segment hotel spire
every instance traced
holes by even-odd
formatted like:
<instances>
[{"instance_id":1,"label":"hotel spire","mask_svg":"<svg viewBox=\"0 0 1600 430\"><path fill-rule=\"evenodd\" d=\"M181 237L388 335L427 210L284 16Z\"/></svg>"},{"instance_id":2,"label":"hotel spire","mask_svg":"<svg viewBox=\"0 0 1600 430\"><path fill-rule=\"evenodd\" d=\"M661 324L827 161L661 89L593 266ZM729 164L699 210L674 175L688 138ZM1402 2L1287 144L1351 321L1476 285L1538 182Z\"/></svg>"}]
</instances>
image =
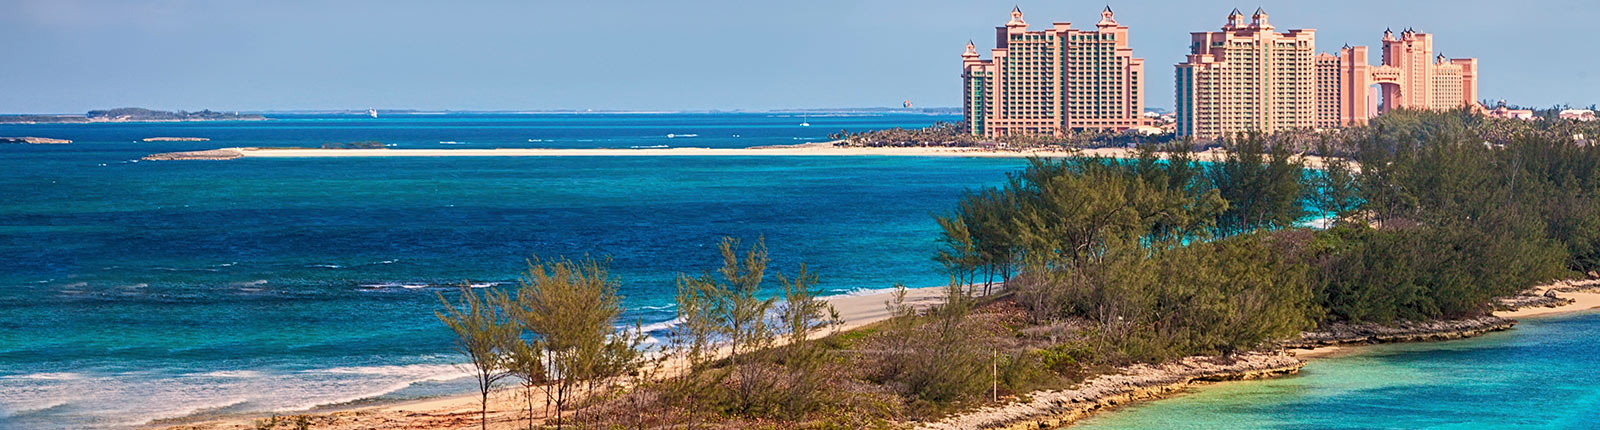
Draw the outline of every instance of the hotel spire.
<instances>
[{"instance_id":1,"label":"hotel spire","mask_svg":"<svg viewBox=\"0 0 1600 430\"><path fill-rule=\"evenodd\" d=\"M1118 25L1114 18L1114 13L1108 4L1101 13L1101 20L1097 23L1097 27L1109 27Z\"/></svg>"},{"instance_id":2,"label":"hotel spire","mask_svg":"<svg viewBox=\"0 0 1600 430\"><path fill-rule=\"evenodd\" d=\"M1007 27L1026 27L1026 23L1023 18L1023 14L1019 6L1014 6L1013 10L1010 14L1011 19L1006 24Z\"/></svg>"},{"instance_id":3,"label":"hotel spire","mask_svg":"<svg viewBox=\"0 0 1600 430\"><path fill-rule=\"evenodd\" d=\"M1252 21L1251 28L1266 30L1272 30L1274 27L1268 22L1268 15L1263 8L1258 7L1252 16Z\"/></svg>"},{"instance_id":4,"label":"hotel spire","mask_svg":"<svg viewBox=\"0 0 1600 430\"><path fill-rule=\"evenodd\" d=\"M1233 30L1240 29L1242 25L1242 20L1244 16L1241 11L1236 8L1227 16L1227 24L1222 28L1225 30Z\"/></svg>"}]
</instances>

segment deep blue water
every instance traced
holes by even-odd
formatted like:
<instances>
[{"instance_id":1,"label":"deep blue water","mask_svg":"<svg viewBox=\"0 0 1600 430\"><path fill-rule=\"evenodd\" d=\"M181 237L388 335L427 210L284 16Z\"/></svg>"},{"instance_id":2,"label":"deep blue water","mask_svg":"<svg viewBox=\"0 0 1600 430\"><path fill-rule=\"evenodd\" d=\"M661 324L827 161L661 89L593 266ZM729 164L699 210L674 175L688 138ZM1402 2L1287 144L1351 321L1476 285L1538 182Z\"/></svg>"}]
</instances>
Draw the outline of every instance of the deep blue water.
<instances>
[{"instance_id":1,"label":"deep blue water","mask_svg":"<svg viewBox=\"0 0 1600 430\"><path fill-rule=\"evenodd\" d=\"M1201 387L1183 396L1141 404L1099 415L1070 428L1079 429L1590 429L1600 426L1600 342L1600 313L1588 312L1584 314L1523 320L1515 329L1466 340L1364 347L1354 354L1310 361L1298 376L1262 381L1231 382Z\"/></svg>"},{"instance_id":2,"label":"deep blue water","mask_svg":"<svg viewBox=\"0 0 1600 430\"><path fill-rule=\"evenodd\" d=\"M437 295L460 283L513 285L528 256L610 256L630 320L649 325L669 320L675 274L712 269L718 261L713 248L719 237L765 238L777 270L792 272L803 261L822 276L822 287L834 293L943 283L932 257L938 229L929 215L949 209L965 189L996 184L1023 160L883 157L704 157L248 159L221 161L133 162L148 153L234 146L316 146L326 142L376 140L402 147L507 147L758 146L824 140L828 132L929 124L953 118L918 115L811 116L806 128L793 116L761 114L453 114L389 116L280 116L261 122L35 125L0 125L0 136L39 136L74 139L69 145L0 145L0 334L0 427L119 426L199 412L237 412L291 409L379 396L409 397L465 388L447 381L458 374L448 332L436 321ZM209 137L209 142L135 142L154 136Z\"/></svg>"}]
</instances>

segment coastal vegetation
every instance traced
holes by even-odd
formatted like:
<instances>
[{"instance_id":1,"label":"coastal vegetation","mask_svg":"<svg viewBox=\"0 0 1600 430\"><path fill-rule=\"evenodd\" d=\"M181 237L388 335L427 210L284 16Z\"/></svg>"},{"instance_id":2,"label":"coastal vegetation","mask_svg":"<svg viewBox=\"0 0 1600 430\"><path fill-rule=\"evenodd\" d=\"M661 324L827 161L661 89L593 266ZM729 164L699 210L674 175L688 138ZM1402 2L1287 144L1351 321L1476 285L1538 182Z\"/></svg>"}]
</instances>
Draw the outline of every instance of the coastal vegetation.
<instances>
[{"instance_id":1,"label":"coastal vegetation","mask_svg":"<svg viewBox=\"0 0 1600 430\"><path fill-rule=\"evenodd\" d=\"M1063 136L1041 135L1017 135L994 137L975 136L965 131L958 123L938 122L931 126L918 129L895 128L851 133L844 130L828 135L831 140L840 141L840 145L866 147L980 147L1014 149L1050 149L1116 147L1172 141L1172 134L1149 136L1132 131L1122 132L1096 131L1077 131Z\"/></svg>"},{"instance_id":2,"label":"coastal vegetation","mask_svg":"<svg viewBox=\"0 0 1600 430\"><path fill-rule=\"evenodd\" d=\"M969 191L948 213L937 216L942 248L934 257L952 278L939 304L913 307L903 286L884 306L891 319L841 332L838 314L818 298L818 275L801 265L795 276L767 276L769 260L764 244L725 239L718 246L720 269L677 278L677 322L654 355L640 352L638 330L616 329L615 288L599 263L544 263L556 275L527 277L515 299L486 299L504 322L467 325L488 331L508 323L524 334L499 346L502 356L525 346L541 365L518 372L530 389L559 390L572 383L575 398L550 401L557 413L544 424L610 428L895 428L1046 389L1062 389L1121 368L1180 362L1197 355L1232 360L1298 340L1308 330L1344 330L1356 325L1428 326L1439 320L1485 319L1495 299L1553 279L1595 275L1600 268L1600 147L1587 140L1589 125L1561 122L1508 123L1461 112L1397 111L1359 127L1316 137L1313 151L1254 134L1229 139L1218 162L1197 162L1192 141L1144 145L1135 158L1035 159L999 186ZM521 297L540 297L544 288L584 292L586 306L534 306ZM540 325L578 322L589 328L579 347L554 347L561 335ZM596 371L550 362L551 351L572 355L585 348L595 353ZM1304 152L1340 155L1312 171L1302 163ZM563 422L560 411L571 408L576 418ZM1502 327L1501 320L1474 325Z\"/></svg>"},{"instance_id":3,"label":"coastal vegetation","mask_svg":"<svg viewBox=\"0 0 1600 430\"><path fill-rule=\"evenodd\" d=\"M358 141L354 142L328 142L321 145L321 149L382 149L386 147L384 143L377 141Z\"/></svg>"}]
</instances>

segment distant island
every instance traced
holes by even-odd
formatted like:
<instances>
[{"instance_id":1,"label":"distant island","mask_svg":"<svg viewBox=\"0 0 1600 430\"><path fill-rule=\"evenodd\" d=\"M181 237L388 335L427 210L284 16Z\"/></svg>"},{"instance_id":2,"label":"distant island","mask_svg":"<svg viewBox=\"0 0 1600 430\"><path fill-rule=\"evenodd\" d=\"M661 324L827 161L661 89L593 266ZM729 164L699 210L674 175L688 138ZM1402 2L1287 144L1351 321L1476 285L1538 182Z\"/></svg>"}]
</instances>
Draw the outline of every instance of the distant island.
<instances>
[{"instance_id":1,"label":"distant island","mask_svg":"<svg viewBox=\"0 0 1600 430\"><path fill-rule=\"evenodd\" d=\"M63 144L72 143L72 141L67 139L62 139L39 137L33 137L0 137L0 143L11 143L34 144Z\"/></svg>"},{"instance_id":2,"label":"distant island","mask_svg":"<svg viewBox=\"0 0 1600 430\"><path fill-rule=\"evenodd\" d=\"M254 120L265 120L266 118L257 114L246 114L217 112L206 110L196 112L178 111L163 111L130 107L105 110L92 110L83 115L0 115L0 124L78 123L113 122L162 122L195 121Z\"/></svg>"}]
</instances>

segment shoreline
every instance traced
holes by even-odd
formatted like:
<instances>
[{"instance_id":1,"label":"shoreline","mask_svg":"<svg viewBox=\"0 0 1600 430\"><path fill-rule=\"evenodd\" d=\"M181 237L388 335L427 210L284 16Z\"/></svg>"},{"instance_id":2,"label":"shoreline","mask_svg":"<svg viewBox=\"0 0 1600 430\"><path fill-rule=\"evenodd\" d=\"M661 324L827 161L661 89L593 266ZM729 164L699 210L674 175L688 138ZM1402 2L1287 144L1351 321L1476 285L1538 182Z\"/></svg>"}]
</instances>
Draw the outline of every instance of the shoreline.
<instances>
[{"instance_id":1,"label":"shoreline","mask_svg":"<svg viewBox=\"0 0 1600 430\"><path fill-rule=\"evenodd\" d=\"M1497 311L1488 316L1461 320L1405 322L1395 326L1337 324L1332 330L1302 333L1301 339L1285 342L1279 351L1242 353L1237 361L1220 365L1215 364L1224 357L1193 356L1157 366L1145 365L1129 366L1117 374L1100 375L1085 381L1072 390L1032 392L1030 401L985 407L953 416L937 422L920 424L916 428L934 430L974 428L1020 430L1027 429L1065 428L1094 414L1137 402L1156 400L1180 394L1182 390L1216 382L1261 379L1293 375L1311 359L1328 358L1358 352L1360 347L1388 343L1426 342L1464 339L1511 329L1517 322L1515 318L1541 318L1600 310L1600 280L1557 281L1528 290L1540 294L1554 289L1563 298L1573 299L1560 304Z\"/></svg>"},{"instance_id":2,"label":"shoreline","mask_svg":"<svg viewBox=\"0 0 1600 430\"><path fill-rule=\"evenodd\" d=\"M1564 281L1537 287L1529 291L1570 288L1557 294L1575 299L1558 306L1501 311L1475 319L1420 323L1383 328L1365 326L1345 327L1342 336L1316 332L1303 333L1300 341L1285 342L1282 349L1242 353L1232 357L1195 356L1157 365L1140 364L1123 368L1121 373L1095 376L1071 389L1039 391L1026 396L1030 401L988 406L952 416L936 422L915 423L916 428L937 429L975 428L1030 429L1064 427L1094 414L1134 403L1181 395L1185 389L1217 382L1272 378L1296 374L1307 361L1358 352L1361 346L1383 343L1420 342L1466 338L1511 328L1516 318L1547 317L1600 310L1600 281ZM141 427L194 430L254 428L254 420L275 416L309 416L319 428L343 429L401 427L442 428L476 428L477 398L475 392L399 401L358 401L343 405L324 405L305 410L274 413L266 412L218 416L193 415L152 421ZM849 294L826 297L845 322L830 333L844 333L888 318L884 304L893 290L877 290L869 294ZM516 387L504 387L491 394L490 428L520 428L523 406ZM908 288L905 303L920 307L940 303L945 287Z\"/></svg>"},{"instance_id":3,"label":"shoreline","mask_svg":"<svg viewBox=\"0 0 1600 430\"><path fill-rule=\"evenodd\" d=\"M628 156L662 157L679 156L866 156L953 157L986 158L1026 158L1030 157L1053 158L1084 157L1135 158L1138 151L1130 148L1111 148L1024 150L1007 150L966 147L872 147L836 146L837 141L789 145L736 148L677 147L673 148L595 148L573 149L531 148L453 149L342 149L233 147L208 150L161 153L144 156L144 160L166 161L175 160L228 160L242 158L362 158L385 157L583 157ZM1213 162L1223 160L1224 151L1214 149L1194 153L1196 161ZM1321 168L1323 161L1319 156L1300 156L1308 168Z\"/></svg>"},{"instance_id":4,"label":"shoreline","mask_svg":"<svg viewBox=\"0 0 1600 430\"><path fill-rule=\"evenodd\" d=\"M337 404L319 405L308 409L276 412L268 411L237 414L206 415L203 411L184 416L158 419L142 424L138 428L151 428L192 430L209 429L255 429L255 420L278 416L310 416L315 424L313 428L353 429L402 427L413 428L477 428L478 393L462 393L433 397L393 401L362 399ZM892 298L893 289L875 289L866 294L841 294L822 298L837 309L843 323L827 332L817 333L818 337L845 332L888 319L890 314L884 303ZM490 396L489 428L521 428L524 408L519 387L507 385L496 389ZM907 288L904 304L922 308L942 303L946 287ZM670 370L674 364L664 362L662 369ZM969 286L976 291L982 284Z\"/></svg>"}]
</instances>

